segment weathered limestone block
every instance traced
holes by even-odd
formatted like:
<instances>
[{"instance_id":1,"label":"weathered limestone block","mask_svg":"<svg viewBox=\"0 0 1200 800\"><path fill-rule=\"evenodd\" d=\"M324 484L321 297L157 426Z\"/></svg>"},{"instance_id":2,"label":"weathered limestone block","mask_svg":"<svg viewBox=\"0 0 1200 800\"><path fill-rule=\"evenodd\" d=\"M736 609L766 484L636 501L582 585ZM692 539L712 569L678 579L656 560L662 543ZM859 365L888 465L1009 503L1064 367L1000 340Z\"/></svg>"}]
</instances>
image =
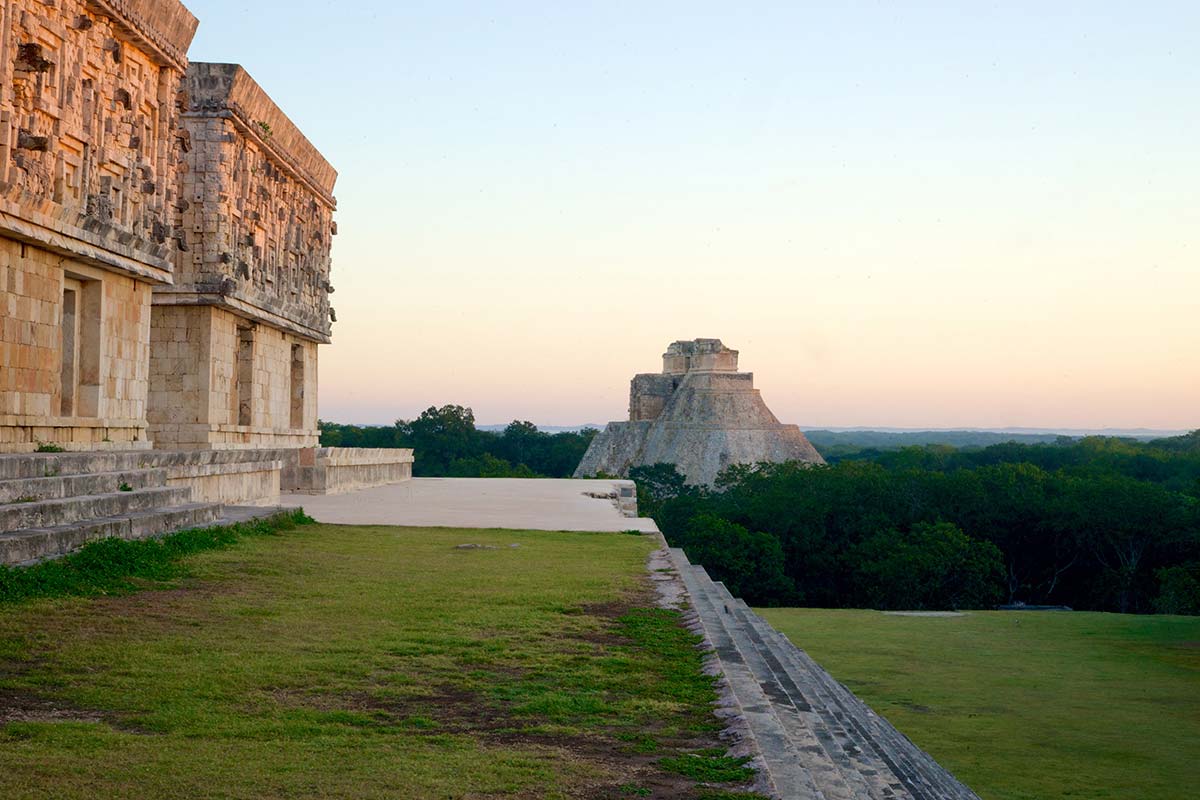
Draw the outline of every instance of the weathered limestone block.
<instances>
[{"instance_id":1,"label":"weathered limestone block","mask_svg":"<svg viewBox=\"0 0 1200 800\"><path fill-rule=\"evenodd\" d=\"M673 463L691 484L712 485L720 472L730 465L793 461L818 464L825 463L797 426L781 424L753 386L753 374L737 372L738 353L714 338L674 342L663 355L664 373L636 375L631 384L629 422L611 422L592 442L575 473L575 478L602 474L626 476L632 466Z\"/></svg>"},{"instance_id":2,"label":"weathered limestone block","mask_svg":"<svg viewBox=\"0 0 1200 800\"><path fill-rule=\"evenodd\" d=\"M318 443L317 404L318 346L315 342L261 323L253 323L224 308L207 305L154 306L148 419L152 438L159 448L192 449L266 447L311 447Z\"/></svg>"}]
</instances>

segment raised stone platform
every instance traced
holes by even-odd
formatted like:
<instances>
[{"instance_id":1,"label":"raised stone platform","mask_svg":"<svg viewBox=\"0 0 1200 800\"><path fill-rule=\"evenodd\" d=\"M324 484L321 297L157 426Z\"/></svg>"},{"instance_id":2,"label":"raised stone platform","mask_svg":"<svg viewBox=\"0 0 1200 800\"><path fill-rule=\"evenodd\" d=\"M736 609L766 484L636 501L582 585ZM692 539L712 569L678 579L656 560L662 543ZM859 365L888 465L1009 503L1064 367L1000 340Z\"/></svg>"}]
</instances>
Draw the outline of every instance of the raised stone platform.
<instances>
[{"instance_id":1,"label":"raised stone platform","mask_svg":"<svg viewBox=\"0 0 1200 800\"><path fill-rule=\"evenodd\" d=\"M727 718L744 751L755 755L763 791L785 800L845 800L899 798L918 800L980 800L974 793L783 636L717 582L713 582L702 567L690 564L682 550L671 549L665 558L661 553L657 563L670 562L685 588L694 627L715 651L710 667L724 677L724 706L719 713Z\"/></svg>"},{"instance_id":2,"label":"raised stone platform","mask_svg":"<svg viewBox=\"0 0 1200 800\"><path fill-rule=\"evenodd\" d=\"M278 495L279 460L266 461L241 451L223 456L215 453L176 453L156 451L129 451L55 454L0 455L0 564L23 564L66 553L101 538L142 539L188 528L226 523L275 513L275 508L231 505L221 502L223 496L232 497L260 493L273 477L274 497Z\"/></svg>"},{"instance_id":3,"label":"raised stone platform","mask_svg":"<svg viewBox=\"0 0 1200 800\"><path fill-rule=\"evenodd\" d=\"M284 493L283 505L302 505L308 514L321 522L362 525L366 524L545 530L658 532L652 520L636 517L636 494L633 482L625 480L415 478L400 484L367 489L350 494L317 496Z\"/></svg>"}]
</instances>

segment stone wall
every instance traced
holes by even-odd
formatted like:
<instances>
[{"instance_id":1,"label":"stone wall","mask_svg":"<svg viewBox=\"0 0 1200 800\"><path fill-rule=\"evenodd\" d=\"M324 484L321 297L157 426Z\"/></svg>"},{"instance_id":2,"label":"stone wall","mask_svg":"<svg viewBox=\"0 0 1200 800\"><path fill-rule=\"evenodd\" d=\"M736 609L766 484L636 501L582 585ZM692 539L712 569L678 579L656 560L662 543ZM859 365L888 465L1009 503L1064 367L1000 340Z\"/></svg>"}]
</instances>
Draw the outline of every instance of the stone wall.
<instances>
[{"instance_id":1,"label":"stone wall","mask_svg":"<svg viewBox=\"0 0 1200 800\"><path fill-rule=\"evenodd\" d=\"M243 68L229 64L187 64L186 54L198 21L176 0L10 0L0 5L0 376L0 451L26 451L46 442L70 449L172 449L172 481L189 483L202 500L246 503L277 496L284 462L299 468L299 449L317 445L318 344L330 341L330 264L336 171ZM313 452L313 485L331 491L405 479L411 475L411 451Z\"/></svg>"},{"instance_id":2,"label":"stone wall","mask_svg":"<svg viewBox=\"0 0 1200 800\"><path fill-rule=\"evenodd\" d=\"M72 260L32 245L0 237L0 364L0 451L17 452L34 450L40 442L70 449L100 449L112 447L148 447L146 413L150 332L150 285L144 281ZM70 287L74 293L76 323L71 326L73 335L64 338L64 289ZM64 370L64 346L70 351L71 370Z\"/></svg>"},{"instance_id":3,"label":"stone wall","mask_svg":"<svg viewBox=\"0 0 1200 800\"><path fill-rule=\"evenodd\" d=\"M299 451L297 461L285 464L282 485L285 490L307 494L334 494L409 480L412 476L413 449L335 448L308 448Z\"/></svg>"},{"instance_id":4,"label":"stone wall","mask_svg":"<svg viewBox=\"0 0 1200 800\"><path fill-rule=\"evenodd\" d=\"M234 505L278 505L282 470L291 453L277 450L204 450L187 452L152 451L141 463L145 466L165 468L167 472L166 486L189 486L192 502L210 502Z\"/></svg>"},{"instance_id":5,"label":"stone wall","mask_svg":"<svg viewBox=\"0 0 1200 800\"><path fill-rule=\"evenodd\" d=\"M648 421L656 419L661 413L665 404L677 387L679 380L676 376L664 374L638 374L631 382L629 416L631 421Z\"/></svg>"},{"instance_id":6,"label":"stone wall","mask_svg":"<svg viewBox=\"0 0 1200 800\"><path fill-rule=\"evenodd\" d=\"M151 434L159 447L198 448L310 447L317 444L317 344L329 341L332 320L328 297L336 172L240 66L194 62L188 67L182 131L187 167L181 183L181 247L176 254L175 286L157 288L153 297L156 334L151 358L154 387L150 399Z\"/></svg>"},{"instance_id":7,"label":"stone wall","mask_svg":"<svg viewBox=\"0 0 1200 800\"><path fill-rule=\"evenodd\" d=\"M177 94L188 48L197 20L176 0L58 0L11 0L0 7L0 310L4 311L0 337L0 451L29 451L46 442L69 449L146 448L151 284L171 281L176 183L180 165L174 132L178 124Z\"/></svg>"},{"instance_id":8,"label":"stone wall","mask_svg":"<svg viewBox=\"0 0 1200 800\"><path fill-rule=\"evenodd\" d=\"M175 191L180 152L173 146L178 115L176 101L187 49L196 28L196 19L176 0L111 2L10 0L0 12L0 218L0 230L149 280L170 280Z\"/></svg>"},{"instance_id":9,"label":"stone wall","mask_svg":"<svg viewBox=\"0 0 1200 800\"><path fill-rule=\"evenodd\" d=\"M150 360L151 390L149 419L151 435L157 447L179 449L309 447L318 443L317 412L318 344L267 325L251 323L231 312L211 305L167 305L153 307L154 343Z\"/></svg>"}]
</instances>

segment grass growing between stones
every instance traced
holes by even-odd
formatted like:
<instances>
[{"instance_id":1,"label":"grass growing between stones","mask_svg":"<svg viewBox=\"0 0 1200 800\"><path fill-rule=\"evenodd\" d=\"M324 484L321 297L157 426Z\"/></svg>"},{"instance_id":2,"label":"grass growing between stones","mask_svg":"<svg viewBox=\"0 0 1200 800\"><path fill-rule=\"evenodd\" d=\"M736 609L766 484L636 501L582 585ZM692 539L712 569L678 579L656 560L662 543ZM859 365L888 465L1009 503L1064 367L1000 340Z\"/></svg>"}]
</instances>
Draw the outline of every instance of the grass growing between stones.
<instances>
[{"instance_id":1,"label":"grass growing between stones","mask_svg":"<svg viewBox=\"0 0 1200 800\"><path fill-rule=\"evenodd\" d=\"M674 758L709 759L717 746L713 681L701 673L701 654L676 613L653 608L643 567L654 540L624 535L305 525L276 536L246 536L226 548L197 552L178 562L184 569L138 578L145 591L115 595L42 599L0 606L0 797L457 798L702 798L737 788L745 773L718 787L670 770Z\"/></svg>"},{"instance_id":2,"label":"grass growing between stones","mask_svg":"<svg viewBox=\"0 0 1200 800\"><path fill-rule=\"evenodd\" d=\"M760 613L986 800L1021 800L1080 797L1155 800L1195 797L1200 781L1200 618L1082 613L1024 612L972 612L962 617L932 618L890 616L871 611L764 609Z\"/></svg>"}]
</instances>

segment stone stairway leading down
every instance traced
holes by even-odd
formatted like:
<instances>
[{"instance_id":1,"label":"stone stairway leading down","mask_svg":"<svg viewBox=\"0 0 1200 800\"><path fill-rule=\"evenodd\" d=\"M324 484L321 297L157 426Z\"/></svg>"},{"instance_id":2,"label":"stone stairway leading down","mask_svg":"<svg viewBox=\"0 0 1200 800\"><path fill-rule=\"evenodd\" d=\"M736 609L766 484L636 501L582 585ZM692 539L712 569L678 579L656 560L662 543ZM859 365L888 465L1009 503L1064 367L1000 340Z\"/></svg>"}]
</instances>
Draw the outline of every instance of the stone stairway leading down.
<instances>
[{"instance_id":1,"label":"stone stairway leading down","mask_svg":"<svg viewBox=\"0 0 1200 800\"><path fill-rule=\"evenodd\" d=\"M747 731L761 757L765 781L775 796L789 800L833 800L899 798L922 800L978 800L978 796L855 696L721 584L710 579L703 567L690 564L681 549L670 549L671 559L685 586L704 635L712 647Z\"/></svg>"},{"instance_id":2,"label":"stone stairway leading down","mask_svg":"<svg viewBox=\"0 0 1200 800\"><path fill-rule=\"evenodd\" d=\"M189 528L234 522L275 513L273 508L227 507L217 503L191 501L191 488L185 485L168 486L167 469L151 466L146 451L0 455L0 564L16 565L30 563L80 548L89 541L105 538L142 539Z\"/></svg>"}]
</instances>

